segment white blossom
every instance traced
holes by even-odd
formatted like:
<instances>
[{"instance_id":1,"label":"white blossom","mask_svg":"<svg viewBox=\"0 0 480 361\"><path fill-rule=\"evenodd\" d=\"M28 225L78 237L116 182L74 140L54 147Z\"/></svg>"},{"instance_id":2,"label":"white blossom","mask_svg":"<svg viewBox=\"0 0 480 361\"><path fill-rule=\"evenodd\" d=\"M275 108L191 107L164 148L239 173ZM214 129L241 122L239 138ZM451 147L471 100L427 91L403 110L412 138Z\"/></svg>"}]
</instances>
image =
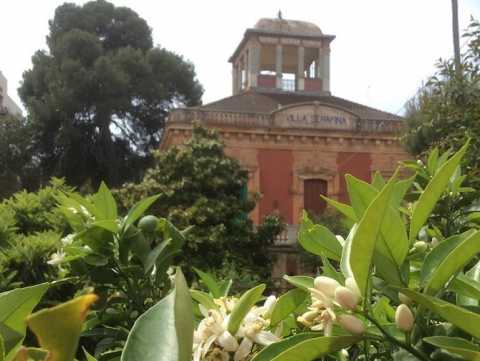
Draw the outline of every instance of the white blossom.
<instances>
[{"instance_id":1,"label":"white blossom","mask_svg":"<svg viewBox=\"0 0 480 361\"><path fill-rule=\"evenodd\" d=\"M193 361L210 360L230 360L232 355L234 361L244 361L249 357L255 344L266 346L280 340L279 333L282 328L277 328L275 333L268 330L270 323L269 319L277 300L275 296L269 296L261 307L253 306L244 318L236 334L232 335L227 328L230 315L238 300L232 297L222 297L213 301L219 308L208 310L203 305L199 305L200 310L204 318L199 324L194 333Z\"/></svg>"},{"instance_id":2,"label":"white blossom","mask_svg":"<svg viewBox=\"0 0 480 361\"><path fill-rule=\"evenodd\" d=\"M61 243L65 246L68 246L72 244L74 240L75 234L68 234L68 235L64 237L61 239Z\"/></svg>"},{"instance_id":3,"label":"white blossom","mask_svg":"<svg viewBox=\"0 0 480 361\"><path fill-rule=\"evenodd\" d=\"M320 276L315 278L313 288L309 288L312 303L307 312L297 318L298 322L314 331L323 331L325 336L331 336L334 324L337 323L343 327L347 327L356 332L360 332L363 324L359 325L355 320L362 322L355 317L344 313L355 310L360 299L360 293L356 284L353 278L347 278L345 286L343 286L337 281L329 277ZM340 317L335 313L340 309Z\"/></svg>"},{"instance_id":4,"label":"white blossom","mask_svg":"<svg viewBox=\"0 0 480 361\"><path fill-rule=\"evenodd\" d=\"M59 250L59 251L52 254L49 261L47 261L47 264L54 266L56 266L61 264L64 262L66 255L63 251L64 250Z\"/></svg>"}]
</instances>

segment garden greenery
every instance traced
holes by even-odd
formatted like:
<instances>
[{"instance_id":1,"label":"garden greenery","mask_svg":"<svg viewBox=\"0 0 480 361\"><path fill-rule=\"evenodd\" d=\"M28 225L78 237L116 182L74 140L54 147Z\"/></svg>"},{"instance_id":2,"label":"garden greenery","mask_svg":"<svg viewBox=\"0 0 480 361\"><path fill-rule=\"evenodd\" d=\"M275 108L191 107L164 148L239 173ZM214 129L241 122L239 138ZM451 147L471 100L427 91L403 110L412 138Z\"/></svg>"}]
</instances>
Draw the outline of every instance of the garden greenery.
<instances>
[{"instance_id":1,"label":"garden greenery","mask_svg":"<svg viewBox=\"0 0 480 361\"><path fill-rule=\"evenodd\" d=\"M336 360L436 360L461 358L476 361L480 356L480 336L478 302L480 298L479 265L477 256L480 251L480 232L475 227L464 232L440 239L429 236L430 218L437 203L455 180L454 176L467 149L467 143L461 150L440 164L413 204L403 202L412 185L419 190L420 184L413 185L415 177L399 179L398 172L387 182L377 175L371 185L348 175L346 181L352 205L328 201L354 223L347 238L337 237L323 226L314 224L306 216L299 235L300 245L324 259L323 273L315 278L304 276L284 276L295 288L277 298L270 296L261 302L265 285L259 285L234 298L218 291L221 287L209 280L209 292L191 291L196 311L190 306L184 285L179 284L168 300L163 300L141 317L129 335L122 360L133 360L142 353L142 360L158 360L169 351L171 360L305 360L327 359ZM165 322L158 324L159 316L165 317ZM180 306L183 311L181 315L176 311ZM144 354L145 346L152 352ZM165 343L171 345L166 352Z\"/></svg>"},{"instance_id":2,"label":"garden greenery","mask_svg":"<svg viewBox=\"0 0 480 361\"><path fill-rule=\"evenodd\" d=\"M455 155L439 155L427 183L417 183L418 174L405 179L399 177L401 168L387 181L377 174L370 184L351 176L345 176L351 205L327 200L353 224L346 238L335 235L326 227L315 223L305 214L299 233L299 243L307 251L317 256L322 272L316 276L285 275L284 279L294 287L282 295L265 295L266 284L259 284L238 295L232 292L232 280L220 280L199 269L195 270L205 289L190 289L180 269L171 269L171 255L181 251L187 231L178 231L169 221L144 214L158 197L154 196L137 203L124 217L120 217L113 196L104 184L91 199L68 195L59 197L60 207L74 233L62 240L60 248L51 257L50 264L87 281L101 275L116 274L115 278L96 283L98 296L88 293L66 303L28 316L48 288L57 287L56 283L46 283L0 294L0 359L72 361L75 356L89 360L154 361L225 361L404 360L480 360L480 261L480 230L470 213L457 234L447 234L434 210L459 184L459 165L468 147L468 142ZM125 338L114 342L104 341L92 353L75 351L79 338L112 331L102 314L131 318L124 325ZM40 349L21 347L25 334L25 322L38 337ZM97 299L92 311L86 317L88 308ZM417 173L424 170L420 164Z\"/></svg>"}]
</instances>

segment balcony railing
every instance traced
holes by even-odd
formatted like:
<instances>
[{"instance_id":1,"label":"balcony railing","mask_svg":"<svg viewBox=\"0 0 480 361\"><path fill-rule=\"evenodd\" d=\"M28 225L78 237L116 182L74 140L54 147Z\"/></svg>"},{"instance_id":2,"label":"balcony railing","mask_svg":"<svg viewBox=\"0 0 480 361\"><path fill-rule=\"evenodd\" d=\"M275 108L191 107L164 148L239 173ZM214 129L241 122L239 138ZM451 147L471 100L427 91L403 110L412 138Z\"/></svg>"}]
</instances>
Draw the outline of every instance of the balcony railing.
<instances>
[{"instance_id":1,"label":"balcony railing","mask_svg":"<svg viewBox=\"0 0 480 361\"><path fill-rule=\"evenodd\" d=\"M292 92L296 90L295 80L293 79L282 79L282 83L281 81L282 86L282 90L287 91L292 91Z\"/></svg>"},{"instance_id":2,"label":"balcony railing","mask_svg":"<svg viewBox=\"0 0 480 361\"><path fill-rule=\"evenodd\" d=\"M277 246L289 246L297 244L298 225L287 225L286 229L280 234L277 237L274 241L274 245Z\"/></svg>"}]
</instances>

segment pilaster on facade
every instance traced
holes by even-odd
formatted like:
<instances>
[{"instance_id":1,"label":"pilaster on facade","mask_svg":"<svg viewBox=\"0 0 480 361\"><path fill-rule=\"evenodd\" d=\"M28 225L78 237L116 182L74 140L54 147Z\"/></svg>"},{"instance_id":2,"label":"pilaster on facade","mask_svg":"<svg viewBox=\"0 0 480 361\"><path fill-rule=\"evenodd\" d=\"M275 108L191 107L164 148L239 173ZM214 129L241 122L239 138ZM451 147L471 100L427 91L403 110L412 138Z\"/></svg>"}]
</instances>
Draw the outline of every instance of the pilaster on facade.
<instances>
[{"instance_id":1,"label":"pilaster on facade","mask_svg":"<svg viewBox=\"0 0 480 361\"><path fill-rule=\"evenodd\" d=\"M277 44L275 48L275 61L276 81L276 86L277 90L282 88L283 68L283 48L282 44Z\"/></svg>"}]
</instances>

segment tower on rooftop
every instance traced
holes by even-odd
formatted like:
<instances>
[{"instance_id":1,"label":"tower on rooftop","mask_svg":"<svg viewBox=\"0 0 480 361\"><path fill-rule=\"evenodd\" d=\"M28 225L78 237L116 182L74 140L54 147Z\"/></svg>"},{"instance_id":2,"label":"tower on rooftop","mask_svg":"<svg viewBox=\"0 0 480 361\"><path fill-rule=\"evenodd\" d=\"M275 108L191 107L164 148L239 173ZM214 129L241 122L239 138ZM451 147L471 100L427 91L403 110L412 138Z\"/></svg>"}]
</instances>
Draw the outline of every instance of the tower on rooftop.
<instances>
[{"instance_id":1,"label":"tower on rooftop","mask_svg":"<svg viewBox=\"0 0 480 361\"><path fill-rule=\"evenodd\" d=\"M336 36L324 34L318 26L309 22L283 19L280 15L278 18L264 18L259 20L254 27L247 29L242 40L229 60L232 64L232 88L234 96L246 90L258 90L272 92L292 92L316 95L330 95L330 43Z\"/></svg>"}]
</instances>

